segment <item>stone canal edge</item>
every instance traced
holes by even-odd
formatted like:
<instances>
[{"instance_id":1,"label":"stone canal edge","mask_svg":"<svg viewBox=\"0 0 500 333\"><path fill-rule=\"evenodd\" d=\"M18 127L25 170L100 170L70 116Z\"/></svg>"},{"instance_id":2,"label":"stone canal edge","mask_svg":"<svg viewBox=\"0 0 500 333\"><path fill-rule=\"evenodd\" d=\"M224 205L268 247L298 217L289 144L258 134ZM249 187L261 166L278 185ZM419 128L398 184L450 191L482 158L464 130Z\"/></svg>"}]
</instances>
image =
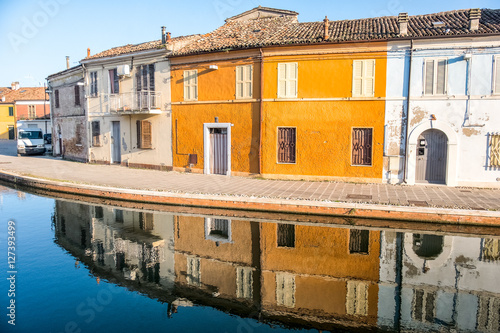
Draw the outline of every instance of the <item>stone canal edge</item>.
<instances>
[{"instance_id":1,"label":"stone canal edge","mask_svg":"<svg viewBox=\"0 0 500 333\"><path fill-rule=\"evenodd\" d=\"M309 200L295 200L232 196L223 194L219 195L140 190L70 183L31 177L4 171L0 171L0 180L8 183L40 190L82 196L131 202L177 206L208 208L271 213L312 215L364 219L372 219L432 223L454 225L500 227L500 212L496 211L469 210L441 208L417 207L356 203L328 202Z\"/></svg>"}]
</instances>

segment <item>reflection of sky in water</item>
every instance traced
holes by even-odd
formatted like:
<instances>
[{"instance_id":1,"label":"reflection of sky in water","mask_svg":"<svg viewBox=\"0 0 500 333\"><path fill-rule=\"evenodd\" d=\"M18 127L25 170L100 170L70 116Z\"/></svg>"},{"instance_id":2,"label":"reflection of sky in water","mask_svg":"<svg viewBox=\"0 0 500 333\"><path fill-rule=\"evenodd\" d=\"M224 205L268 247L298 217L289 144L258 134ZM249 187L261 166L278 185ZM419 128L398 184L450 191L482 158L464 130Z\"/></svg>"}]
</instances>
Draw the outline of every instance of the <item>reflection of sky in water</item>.
<instances>
[{"instance_id":1,"label":"reflection of sky in water","mask_svg":"<svg viewBox=\"0 0 500 333\"><path fill-rule=\"evenodd\" d=\"M104 206L90 206L79 203L45 198L13 191L3 191L0 186L1 250L6 254L7 221L15 218L17 244L16 331L62 332L66 330L99 331L142 331L146 327L153 330L230 332L281 331L288 327L312 328L324 330L382 328L426 331L452 328L467 331L497 331L499 326L500 288L495 282L498 270L499 250L498 237L479 237L425 233L400 233L386 229L350 229L345 227L296 225L288 223L258 222L243 219L144 211ZM0 323L1 332L13 329L3 319ZM8 304L7 294L2 292L2 304ZM2 271L7 272L5 260L1 265Z\"/></svg>"}]
</instances>

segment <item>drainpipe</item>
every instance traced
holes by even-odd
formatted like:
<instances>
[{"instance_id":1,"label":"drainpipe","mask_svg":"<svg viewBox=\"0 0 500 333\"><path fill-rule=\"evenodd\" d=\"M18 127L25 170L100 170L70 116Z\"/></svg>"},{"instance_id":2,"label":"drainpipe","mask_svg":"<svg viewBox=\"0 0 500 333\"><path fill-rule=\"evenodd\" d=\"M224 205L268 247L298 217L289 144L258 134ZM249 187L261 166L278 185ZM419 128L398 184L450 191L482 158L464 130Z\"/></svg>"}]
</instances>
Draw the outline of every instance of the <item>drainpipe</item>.
<instances>
[{"instance_id":1,"label":"drainpipe","mask_svg":"<svg viewBox=\"0 0 500 333\"><path fill-rule=\"evenodd\" d=\"M259 154L258 152L259 166L258 173L262 175L262 153L263 119L263 105L264 83L264 74L263 76L264 68L264 58L262 48L259 49L260 53L260 94L259 111L260 115L259 120Z\"/></svg>"},{"instance_id":2,"label":"drainpipe","mask_svg":"<svg viewBox=\"0 0 500 333\"><path fill-rule=\"evenodd\" d=\"M86 85L87 79L87 69L86 69L84 64L82 64L83 74L84 85L83 88L83 95L85 99L85 110L84 110L87 126L86 125L87 131L87 163L91 163L91 150L92 142L91 125L88 112L89 110L89 99L86 93L87 93L87 83ZM88 55L89 57L90 53L90 49L87 49Z\"/></svg>"},{"instance_id":3,"label":"drainpipe","mask_svg":"<svg viewBox=\"0 0 500 333\"><path fill-rule=\"evenodd\" d=\"M414 42L412 38L410 45L410 56L408 80L407 97L406 117L405 130L405 162L403 166L403 182L405 182L406 184L408 164L409 163L408 158L408 147L409 147L408 143L409 133L408 134L409 128L410 108L411 96L411 72L412 68L413 48L413 44Z\"/></svg>"}]
</instances>

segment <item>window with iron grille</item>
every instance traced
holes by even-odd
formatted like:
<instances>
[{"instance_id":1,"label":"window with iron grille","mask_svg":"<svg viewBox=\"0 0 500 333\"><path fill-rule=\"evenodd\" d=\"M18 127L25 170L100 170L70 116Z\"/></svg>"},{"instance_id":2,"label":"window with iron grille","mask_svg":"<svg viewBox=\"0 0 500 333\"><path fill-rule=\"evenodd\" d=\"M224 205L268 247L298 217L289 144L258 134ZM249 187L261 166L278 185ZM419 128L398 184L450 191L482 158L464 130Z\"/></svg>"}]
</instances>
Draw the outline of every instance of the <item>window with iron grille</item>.
<instances>
[{"instance_id":1,"label":"window with iron grille","mask_svg":"<svg viewBox=\"0 0 500 333\"><path fill-rule=\"evenodd\" d=\"M368 254L369 252L369 230L365 230L351 229L350 231L349 246L349 250L351 254L355 253L364 254Z\"/></svg>"},{"instance_id":2,"label":"window with iron grille","mask_svg":"<svg viewBox=\"0 0 500 333\"><path fill-rule=\"evenodd\" d=\"M90 72L90 96L92 97L96 97L98 94L98 84L97 73L95 70L94 72Z\"/></svg>"},{"instance_id":3,"label":"window with iron grille","mask_svg":"<svg viewBox=\"0 0 500 333\"><path fill-rule=\"evenodd\" d=\"M109 75L109 83L110 94L118 94L119 92L119 77L117 73L117 68L113 69L108 71Z\"/></svg>"},{"instance_id":4,"label":"window with iron grille","mask_svg":"<svg viewBox=\"0 0 500 333\"><path fill-rule=\"evenodd\" d=\"M54 93L55 103L55 107L58 108L60 107L59 98L59 90L55 90Z\"/></svg>"},{"instance_id":5,"label":"window with iron grille","mask_svg":"<svg viewBox=\"0 0 500 333\"><path fill-rule=\"evenodd\" d=\"M280 247L287 247L294 248L295 246L295 225L291 224L277 224L277 246Z\"/></svg>"},{"instance_id":6,"label":"window with iron grille","mask_svg":"<svg viewBox=\"0 0 500 333\"><path fill-rule=\"evenodd\" d=\"M137 142L138 148L145 149L152 149L152 126L150 121L141 120L143 121L138 120L137 123Z\"/></svg>"},{"instance_id":7,"label":"window with iron grille","mask_svg":"<svg viewBox=\"0 0 500 333\"><path fill-rule=\"evenodd\" d=\"M424 95L445 95L446 93L447 64L447 59L431 59L429 60L425 60L424 65Z\"/></svg>"},{"instance_id":8,"label":"window with iron grille","mask_svg":"<svg viewBox=\"0 0 500 333\"><path fill-rule=\"evenodd\" d=\"M497 134L490 134L489 137L490 141L489 143L490 151L489 166L492 167L500 167L500 134L496 133Z\"/></svg>"},{"instance_id":9,"label":"window with iron grille","mask_svg":"<svg viewBox=\"0 0 500 333\"><path fill-rule=\"evenodd\" d=\"M36 117L36 109L35 105L28 105L28 115L29 119L35 119Z\"/></svg>"},{"instance_id":10,"label":"window with iron grille","mask_svg":"<svg viewBox=\"0 0 500 333\"><path fill-rule=\"evenodd\" d=\"M74 94L75 102L75 106L80 106L81 102L80 104L80 87L77 85L75 85L74 88Z\"/></svg>"},{"instance_id":11,"label":"window with iron grille","mask_svg":"<svg viewBox=\"0 0 500 333\"><path fill-rule=\"evenodd\" d=\"M296 163L296 128L292 127L278 127L278 163Z\"/></svg>"},{"instance_id":12,"label":"window with iron grille","mask_svg":"<svg viewBox=\"0 0 500 333\"><path fill-rule=\"evenodd\" d=\"M95 147L99 147L101 146L101 142L100 135L101 137L100 128L100 121L92 121L92 146Z\"/></svg>"},{"instance_id":13,"label":"window with iron grille","mask_svg":"<svg viewBox=\"0 0 500 333\"><path fill-rule=\"evenodd\" d=\"M366 60L353 60L353 84L352 93L353 97L374 97L375 81L375 59L368 59Z\"/></svg>"},{"instance_id":14,"label":"window with iron grille","mask_svg":"<svg viewBox=\"0 0 500 333\"><path fill-rule=\"evenodd\" d=\"M197 70L186 70L188 71L184 71L184 100L187 101L193 101L198 99L198 79Z\"/></svg>"},{"instance_id":15,"label":"window with iron grille","mask_svg":"<svg viewBox=\"0 0 500 333\"><path fill-rule=\"evenodd\" d=\"M372 140L373 128L353 128L352 133L352 165L368 166L372 166Z\"/></svg>"},{"instance_id":16,"label":"window with iron grille","mask_svg":"<svg viewBox=\"0 0 500 333\"><path fill-rule=\"evenodd\" d=\"M246 65L242 66L236 66L236 99L252 98L252 65Z\"/></svg>"}]
</instances>

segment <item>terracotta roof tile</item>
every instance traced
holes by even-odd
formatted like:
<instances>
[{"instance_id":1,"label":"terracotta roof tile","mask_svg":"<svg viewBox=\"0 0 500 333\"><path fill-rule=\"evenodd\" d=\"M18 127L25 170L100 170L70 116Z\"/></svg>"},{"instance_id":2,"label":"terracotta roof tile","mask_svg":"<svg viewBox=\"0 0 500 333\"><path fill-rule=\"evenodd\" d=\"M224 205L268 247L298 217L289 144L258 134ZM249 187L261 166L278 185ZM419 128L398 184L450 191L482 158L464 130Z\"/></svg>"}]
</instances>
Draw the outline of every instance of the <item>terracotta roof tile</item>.
<instances>
[{"instance_id":1,"label":"terracotta roof tile","mask_svg":"<svg viewBox=\"0 0 500 333\"><path fill-rule=\"evenodd\" d=\"M5 96L5 103L14 103L15 101L32 100L44 100L44 95L45 87L21 87L17 90L13 90L9 87L0 87L0 103L3 96ZM45 94L46 99L49 100L49 95Z\"/></svg>"},{"instance_id":2,"label":"terracotta roof tile","mask_svg":"<svg viewBox=\"0 0 500 333\"><path fill-rule=\"evenodd\" d=\"M316 22L298 23L294 17L285 16L278 17L255 19L244 21L230 21L212 32L204 35L176 52L175 55L184 55L233 49L242 49L276 45L299 44L305 43L309 44L324 42L324 22ZM455 36L474 34L481 34L500 33L500 9L482 9L479 28L476 32L469 29L469 10L459 10L426 15L410 16L408 26L408 38L432 37L448 35ZM398 16L383 17L335 21L329 21L329 42L381 40L403 38L399 34ZM443 26L434 26L433 22L443 22Z\"/></svg>"}]
</instances>

